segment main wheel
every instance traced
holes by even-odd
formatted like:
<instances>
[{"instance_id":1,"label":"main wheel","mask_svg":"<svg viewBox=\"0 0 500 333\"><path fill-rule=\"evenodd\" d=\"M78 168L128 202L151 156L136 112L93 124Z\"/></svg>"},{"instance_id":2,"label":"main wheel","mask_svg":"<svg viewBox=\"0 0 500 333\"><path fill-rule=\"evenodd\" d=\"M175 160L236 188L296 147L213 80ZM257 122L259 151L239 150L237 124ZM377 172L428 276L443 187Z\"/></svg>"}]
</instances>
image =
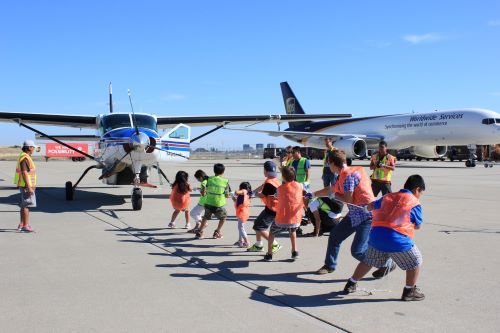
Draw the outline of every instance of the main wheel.
<instances>
[{"instance_id":1,"label":"main wheel","mask_svg":"<svg viewBox=\"0 0 500 333\"><path fill-rule=\"evenodd\" d=\"M470 160L466 160L465 165L467 167L471 167L471 161Z\"/></svg>"},{"instance_id":2,"label":"main wheel","mask_svg":"<svg viewBox=\"0 0 500 333\"><path fill-rule=\"evenodd\" d=\"M139 188L134 188L132 191L131 199L132 205L133 210L141 210L142 206L142 190Z\"/></svg>"},{"instance_id":3,"label":"main wheel","mask_svg":"<svg viewBox=\"0 0 500 333\"><path fill-rule=\"evenodd\" d=\"M67 181L65 184L65 192L66 200L71 201L74 199L74 190L71 181Z\"/></svg>"}]
</instances>

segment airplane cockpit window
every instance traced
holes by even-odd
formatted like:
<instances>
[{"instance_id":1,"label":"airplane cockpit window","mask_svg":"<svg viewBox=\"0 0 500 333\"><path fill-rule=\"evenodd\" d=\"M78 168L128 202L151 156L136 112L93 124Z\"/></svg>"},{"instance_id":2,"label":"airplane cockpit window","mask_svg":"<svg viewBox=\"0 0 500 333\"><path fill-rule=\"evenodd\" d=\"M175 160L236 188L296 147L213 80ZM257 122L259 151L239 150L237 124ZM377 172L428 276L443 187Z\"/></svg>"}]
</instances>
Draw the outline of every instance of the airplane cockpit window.
<instances>
[{"instance_id":1,"label":"airplane cockpit window","mask_svg":"<svg viewBox=\"0 0 500 333\"><path fill-rule=\"evenodd\" d=\"M184 139L188 139L189 137L189 130L188 128L184 126L181 126L176 129L176 130L169 134L169 138Z\"/></svg>"},{"instance_id":2,"label":"airplane cockpit window","mask_svg":"<svg viewBox=\"0 0 500 333\"><path fill-rule=\"evenodd\" d=\"M153 116L147 115L136 114L135 117L138 127L150 129L156 131L157 131L157 124L155 119Z\"/></svg>"},{"instance_id":3,"label":"airplane cockpit window","mask_svg":"<svg viewBox=\"0 0 500 333\"><path fill-rule=\"evenodd\" d=\"M482 124L491 125L489 124L494 124L495 122L500 123L500 119L488 118L487 118L482 120Z\"/></svg>"},{"instance_id":4,"label":"airplane cockpit window","mask_svg":"<svg viewBox=\"0 0 500 333\"><path fill-rule=\"evenodd\" d=\"M500 118L496 118L495 121L497 124L500 124Z\"/></svg>"},{"instance_id":5,"label":"airplane cockpit window","mask_svg":"<svg viewBox=\"0 0 500 333\"><path fill-rule=\"evenodd\" d=\"M131 125L130 118L128 114L113 114L111 115L107 115L101 119L101 130L105 133L118 128L131 127Z\"/></svg>"}]
</instances>

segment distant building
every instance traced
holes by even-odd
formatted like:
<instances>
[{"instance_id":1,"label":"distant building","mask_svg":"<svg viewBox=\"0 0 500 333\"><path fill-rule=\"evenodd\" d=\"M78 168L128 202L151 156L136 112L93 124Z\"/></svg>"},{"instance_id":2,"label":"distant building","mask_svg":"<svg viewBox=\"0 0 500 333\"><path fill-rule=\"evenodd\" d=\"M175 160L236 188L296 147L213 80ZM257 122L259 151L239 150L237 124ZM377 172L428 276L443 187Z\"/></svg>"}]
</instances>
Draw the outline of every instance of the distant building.
<instances>
[{"instance_id":1,"label":"distant building","mask_svg":"<svg viewBox=\"0 0 500 333\"><path fill-rule=\"evenodd\" d=\"M276 148L276 144L272 143L268 143L266 148Z\"/></svg>"},{"instance_id":2,"label":"distant building","mask_svg":"<svg viewBox=\"0 0 500 333\"><path fill-rule=\"evenodd\" d=\"M263 151L264 149L264 144L259 143L257 144L256 145L256 150L259 151Z\"/></svg>"},{"instance_id":3,"label":"distant building","mask_svg":"<svg viewBox=\"0 0 500 333\"><path fill-rule=\"evenodd\" d=\"M243 144L243 151L251 151L254 149L249 145L251 144Z\"/></svg>"}]
</instances>

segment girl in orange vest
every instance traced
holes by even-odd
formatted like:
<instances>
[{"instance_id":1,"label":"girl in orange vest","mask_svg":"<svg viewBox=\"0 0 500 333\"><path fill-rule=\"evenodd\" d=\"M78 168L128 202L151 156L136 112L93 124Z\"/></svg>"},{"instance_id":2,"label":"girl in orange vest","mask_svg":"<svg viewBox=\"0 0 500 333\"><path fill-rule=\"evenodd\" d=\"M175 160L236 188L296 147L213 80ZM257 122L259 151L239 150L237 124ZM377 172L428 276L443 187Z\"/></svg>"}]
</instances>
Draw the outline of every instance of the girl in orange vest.
<instances>
[{"instance_id":1,"label":"girl in orange vest","mask_svg":"<svg viewBox=\"0 0 500 333\"><path fill-rule=\"evenodd\" d=\"M288 231L291 240L292 252L291 257L293 261L299 258L299 254L296 241L297 239L296 232L300 225L302 218L302 211L304 207L304 190L303 185L295 181L295 173L293 168L289 167L283 167L282 173L284 184L278 187L277 194L276 217L269 234L268 245L268 251L264 257L264 261L272 261L273 255L273 246L275 235L283 231Z\"/></svg>"},{"instance_id":2,"label":"girl in orange vest","mask_svg":"<svg viewBox=\"0 0 500 333\"><path fill-rule=\"evenodd\" d=\"M369 246L364 259L358 265L352 277L348 280L343 293L348 294L356 291L357 283L372 267L382 267L390 257L401 269L406 271L406 282L401 299L405 301L419 301L425 298L424 294L417 288L416 284L422 262L422 256L419 250L413 242L415 228L419 229L422 223L422 212L419 200L425 189L424 179L419 175L412 175L406 181L403 189L395 193L390 193L367 206L367 210L373 211L373 221L369 239Z\"/></svg>"},{"instance_id":3,"label":"girl in orange vest","mask_svg":"<svg viewBox=\"0 0 500 333\"><path fill-rule=\"evenodd\" d=\"M190 227L189 220L189 211L190 197L191 187L188 181L188 174L184 171L178 171L176 175L174 183L172 185L172 191L170 197L171 204L174 209L172 216L171 221L168 226L170 228L175 228L175 224L174 222L180 212L183 211L185 215L185 222L186 220L185 229L187 229Z\"/></svg>"},{"instance_id":4,"label":"girl in orange vest","mask_svg":"<svg viewBox=\"0 0 500 333\"><path fill-rule=\"evenodd\" d=\"M239 239L234 245L244 248L248 248L248 239L247 234L245 230L245 224L249 217L249 213L250 199L252 194L251 185L247 182L242 182L239 187L239 190L235 192L233 199L236 212L236 216L238 220L238 225Z\"/></svg>"}]
</instances>

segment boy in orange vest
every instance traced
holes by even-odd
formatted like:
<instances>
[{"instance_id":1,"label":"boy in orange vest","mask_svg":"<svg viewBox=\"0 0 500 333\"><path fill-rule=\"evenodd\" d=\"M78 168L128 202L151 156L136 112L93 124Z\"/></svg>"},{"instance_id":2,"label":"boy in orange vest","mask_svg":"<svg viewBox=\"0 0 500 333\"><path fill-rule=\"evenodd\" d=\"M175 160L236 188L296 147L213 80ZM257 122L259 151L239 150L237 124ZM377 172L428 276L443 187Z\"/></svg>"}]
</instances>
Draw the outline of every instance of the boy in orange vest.
<instances>
[{"instance_id":1,"label":"boy in orange vest","mask_svg":"<svg viewBox=\"0 0 500 333\"><path fill-rule=\"evenodd\" d=\"M369 239L369 246L364 259L358 265L353 276L348 280L343 293L348 294L356 291L357 283L372 267L382 267L390 257L401 269L406 270L406 285L403 290L402 301L419 301L425 298L416 285L417 280L422 262L422 256L419 250L413 242L414 229L419 229L422 223L422 211L419 199L425 189L424 179L419 175L412 175L407 180L403 189L398 192L388 194L368 205L366 209L373 212L373 221Z\"/></svg>"},{"instance_id":2,"label":"boy in orange vest","mask_svg":"<svg viewBox=\"0 0 500 333\"><path fill-rule=\"evenodd\" d=\"M296 242L297 238L296 232L300 225L302 218L302 211L304 207L303 185L295 181L295 173L293 168L289 167L283 167L282 174L284 184L278 187L277 192L276 216L274 222L271 227L268 240L268 250L264 258L265 261L272 261L273 253L273 243L276 235L283 231L288 231L291 240L292 252L291 256L292 260L298 259L299 255Z\"/></svg>"}]
</instances>

